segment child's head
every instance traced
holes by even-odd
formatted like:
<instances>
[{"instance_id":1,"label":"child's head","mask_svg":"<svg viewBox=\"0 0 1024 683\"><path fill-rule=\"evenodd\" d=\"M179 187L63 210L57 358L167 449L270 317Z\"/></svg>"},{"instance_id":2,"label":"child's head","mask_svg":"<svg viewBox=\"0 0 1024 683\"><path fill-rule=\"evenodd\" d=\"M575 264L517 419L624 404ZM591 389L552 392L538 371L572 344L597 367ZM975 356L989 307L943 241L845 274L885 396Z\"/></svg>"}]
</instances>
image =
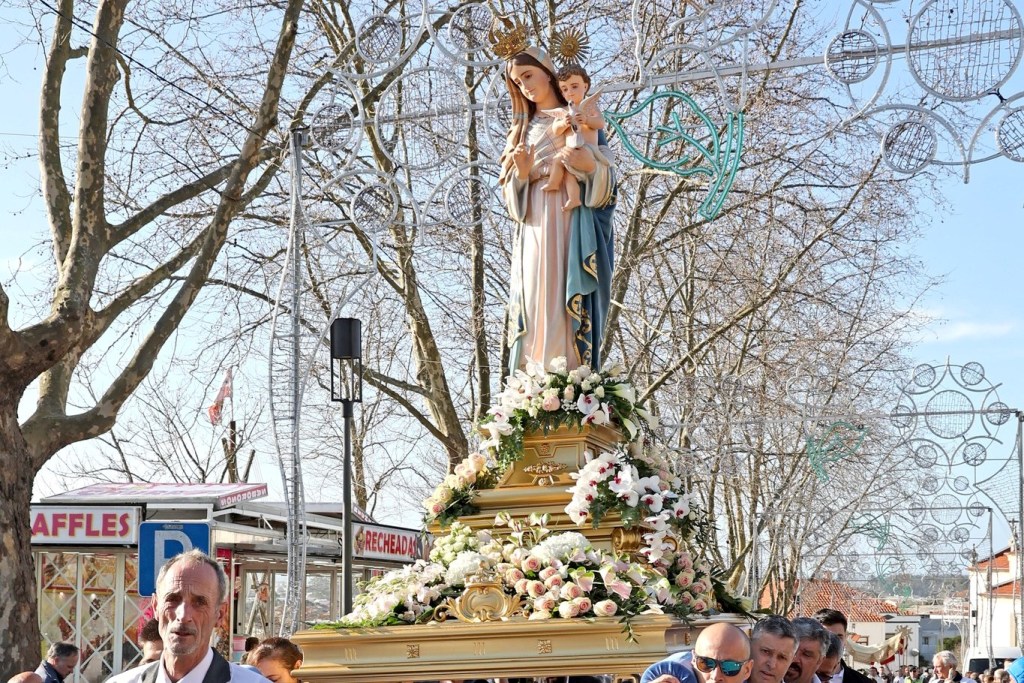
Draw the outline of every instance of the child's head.
<instances>
[{"instance_id":1,"label":"child's head","mask_svg":"<svg viewBox=\"0 0 1024 683\"><path fill-rule=\"evenodd\" d=\"M574 64L562 68L556 76L561 91L566 100L578 106L586 95L589 90L591 83L590 77L583 67Z\"/></svg>"}]
</instances>

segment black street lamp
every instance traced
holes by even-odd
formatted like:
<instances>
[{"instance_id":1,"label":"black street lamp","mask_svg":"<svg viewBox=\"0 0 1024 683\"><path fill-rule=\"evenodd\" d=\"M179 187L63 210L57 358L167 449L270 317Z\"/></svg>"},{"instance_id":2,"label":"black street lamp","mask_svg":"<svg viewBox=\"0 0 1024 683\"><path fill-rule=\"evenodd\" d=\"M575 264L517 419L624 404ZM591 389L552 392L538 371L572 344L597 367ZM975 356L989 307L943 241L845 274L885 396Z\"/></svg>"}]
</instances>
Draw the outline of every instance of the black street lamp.
<instances>
[{"instance_id":1,"label":"black street lamp","mask_svg":"<svg viewBox=\"0 0 1024 683\"><path fill-rule=\"evenodd\" d=\"M361 320L353 318L337 318L331 323L330 338L331 362L331 400L342 404L344 423L343 500L344 513L343 526L343 582L342 607L343 615L352 611L353 578L352 573L352 512L351 429L353 414L353 404L362 401Z\"/></svg>"}]
</instances>

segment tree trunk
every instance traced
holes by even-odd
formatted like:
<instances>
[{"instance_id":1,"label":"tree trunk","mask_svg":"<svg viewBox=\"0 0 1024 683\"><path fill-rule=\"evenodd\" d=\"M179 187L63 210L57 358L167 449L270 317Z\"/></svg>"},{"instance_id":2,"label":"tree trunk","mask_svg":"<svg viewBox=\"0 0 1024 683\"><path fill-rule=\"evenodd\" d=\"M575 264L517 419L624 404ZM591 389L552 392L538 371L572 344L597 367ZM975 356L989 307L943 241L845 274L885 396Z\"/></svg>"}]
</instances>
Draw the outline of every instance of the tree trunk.
<instances>
[{"instance_id":1,"label":"tree trunk","mask_svg":"<svg viewBox=\"0 0 1024 683\"><path fill-rule=\"evenodd\" d=\"M0 459L4 466L0 471L0 576L4 577L4 598L0 600L0 633L4 634L5 647L0 648L0 679L6 679L16 673L34 669L40 662L39 650L40 634L37 617L35 574L31 544L30 503L36 470L17 420L17 407L21 392L11 391L6 388L0 391Z\"/></svg>"}]
</instances>

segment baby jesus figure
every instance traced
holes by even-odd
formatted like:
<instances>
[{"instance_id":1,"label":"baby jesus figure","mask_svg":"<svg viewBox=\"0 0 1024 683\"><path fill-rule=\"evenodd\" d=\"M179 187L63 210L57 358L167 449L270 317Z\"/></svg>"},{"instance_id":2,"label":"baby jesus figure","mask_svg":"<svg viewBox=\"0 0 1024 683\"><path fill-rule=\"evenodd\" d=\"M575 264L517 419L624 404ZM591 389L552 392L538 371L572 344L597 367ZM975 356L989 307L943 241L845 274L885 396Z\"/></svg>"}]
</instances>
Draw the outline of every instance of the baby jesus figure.
<instances>
[{"instance_id":1,"label":"baby jesus figure","mask_svg":"<svg viewBox=\"0 0 1024 683\"><path fill-rule=\"evenodd\" d=\"M552 161L549 179L543 190L547 192L556 192L564 186L568 198L562 209L566 211L573 209L581 205L580 190L576 177L566 171L564 157L570 149L580 148L586 144L597 146L598 142L598 131L606 126L601 112L597 106L599 92L588 98L586 97L591 84L590 77L582 67L577 65L570 65L560 70L556 76L560 90L568 103L568 108L553 110L559 115L552 127L552 132L556 135L566 135L565 149Z\"/></svg>"}]
</instances>

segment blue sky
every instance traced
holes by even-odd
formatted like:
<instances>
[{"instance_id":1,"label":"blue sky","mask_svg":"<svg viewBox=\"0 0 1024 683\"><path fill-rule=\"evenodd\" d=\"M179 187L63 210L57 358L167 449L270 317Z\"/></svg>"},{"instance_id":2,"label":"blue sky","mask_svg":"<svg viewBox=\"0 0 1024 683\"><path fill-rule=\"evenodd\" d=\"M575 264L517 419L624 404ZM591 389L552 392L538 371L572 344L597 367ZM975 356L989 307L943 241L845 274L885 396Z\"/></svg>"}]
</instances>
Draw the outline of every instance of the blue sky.
<instances>
[{"instance_id":1,"label":"blue sky","mask_svg":"<svg viewBox=\"0 0 1024 683\"><path fill-rule=\"evenodd\" d=\"M921 225L923 237L918 244L920 256L930 274L945 276L944 282L921 302L918 311L935 319L917 347L916 357L923 362L944 361L947 356L957 365L975 361L985 366L987 378L994 384L1003 384L998 390L1001 399L1010 406L1024 409L1024 350L1019 337L1024 330L1018 264L1024 253L1024 165L1001 159L973 166L969 185L954 176L947 179L941 187L950 205L948 214L936 212Z\"/></svg>"}]
</instances>

